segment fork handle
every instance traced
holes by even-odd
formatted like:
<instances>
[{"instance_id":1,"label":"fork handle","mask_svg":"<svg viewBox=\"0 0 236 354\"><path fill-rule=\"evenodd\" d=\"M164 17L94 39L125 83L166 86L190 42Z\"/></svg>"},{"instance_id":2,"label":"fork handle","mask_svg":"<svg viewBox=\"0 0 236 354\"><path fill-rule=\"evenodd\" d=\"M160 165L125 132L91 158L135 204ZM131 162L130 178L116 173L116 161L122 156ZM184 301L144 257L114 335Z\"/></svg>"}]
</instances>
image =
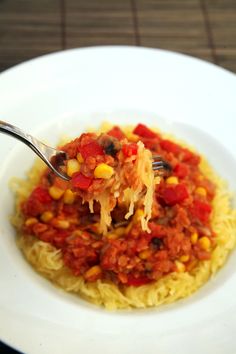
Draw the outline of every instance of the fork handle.
<instances>
[{"instance_id":1,"label":"fork handle","mask_svg":"<svg viewBox=\"0 0 236 354\"><path fill-rule=\"evenodd\" d=\"M11 136L19 140L28 146L52 169L51 164L44 155L41 150L43 150L50 147L48 147L37 139L32 136L29 134L24 132L20 129L19 128L1 120L0 121L0 132L2 132Z\"/></svg>"},{"instance_id":2,"label":"fork handle","mask_svg":"<svg viewBox=\"0 0 236 354\"><path fill-rule=\"evenodd\" d=\"M23 132L22 130L17 127L10 124L1 120L0 121L0 132L7 134L23 142L37 153L33 145L35 140L32 136L28 134Z\"/></svg>"},{"instance_id":3,"label":"fork handle","mask_svg":"<svg viewBox=\"0 0 236 354\"><path fill-rule=\"evenodd\" d=\"M50 154L50 158L54 155L60 154L63 152L58 151L55 149L48 146L41 142L37 139L29 134L24 132L20 129L19 128L8 123L0 120L0 132L7 134L19 140L25 144L29 147L46 163L49 168L53 170L55 174L56 174L60 177L65 180L69 180L70 179L67 175L63 173L58 171L53 165L48 157L48 151ZM63 154L65 154L64 151Z\"/></svg>"},{"instance_id":4,"label":"fork handle","mask_svg":"<svg viewBox=\"0 0 236 354\"><path fill-rule=\"evenodd\" d=\"M47 146L29 134L22 131L22 130L15 126L1 120L0 121L0 132L7 134L19 140L25 144L33 150L49 167L53 169L52 165L51 165L50 161L47 160L41 150L44 148L47 148Z\"/></svg>"}]
</instances>

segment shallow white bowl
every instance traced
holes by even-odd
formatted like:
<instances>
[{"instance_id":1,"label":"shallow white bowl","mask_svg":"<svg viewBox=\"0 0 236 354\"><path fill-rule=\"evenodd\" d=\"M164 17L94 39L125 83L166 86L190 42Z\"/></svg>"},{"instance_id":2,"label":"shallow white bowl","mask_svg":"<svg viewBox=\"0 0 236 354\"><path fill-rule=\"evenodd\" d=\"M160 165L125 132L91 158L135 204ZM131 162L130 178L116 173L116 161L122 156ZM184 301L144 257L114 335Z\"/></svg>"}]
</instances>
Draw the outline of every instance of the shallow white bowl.
<instances>
[{"instance_id":1,"label":"shallow white bowl","mask_svg":"<svg viewBox=\"0 0 236 354\"><path fill-rule=\"evenodd\" d=\"M54 145L62 135L76 136L89 126L98 126L101 121L108 120L122 124L133 124L140 122L159 127L184 139L205 154L216 170L229 182L231 189L235 190L236 170L235 158L236 152L235 125L236 113L236 75L200 60L167 51L130 47L97 47L71 50L41 57L11 69L0 75L0 118L17 125ZM9 216L13 211L14 199L8 187L8 179L13 176L23 176L32 163L35 156L27 147L9 137L0 135L0 156L1 160L0 181L1 188L0 229L1 238L0 257L0 335L2 340L23 352L32 353L60 353L73 354L77 352L85 354L93 352L105 354L173 353L177 354L222 353L232 354L236 352L236 341L234 334L236 323L236 258L234 252L225 266L216 277L190 298L169 306L151 310L108 312L62 291L40 276L26 263L16 246L14 231L9 223Z\"/></svg>"}]
</instances>

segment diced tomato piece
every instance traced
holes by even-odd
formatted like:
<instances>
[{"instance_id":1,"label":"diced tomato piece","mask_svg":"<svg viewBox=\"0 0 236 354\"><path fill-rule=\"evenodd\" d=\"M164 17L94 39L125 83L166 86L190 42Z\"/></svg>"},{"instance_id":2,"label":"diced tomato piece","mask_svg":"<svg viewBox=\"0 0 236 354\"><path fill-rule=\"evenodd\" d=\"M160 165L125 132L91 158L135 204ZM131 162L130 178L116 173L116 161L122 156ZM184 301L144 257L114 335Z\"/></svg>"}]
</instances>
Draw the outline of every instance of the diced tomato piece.
<instances>
[{"instance_id":1,"label":"diced tomato piece","mask_svg":"<svg viewBox=\"0 0 236 354\"><path fill-rule=\"evenodd\" d=\"M40 234L40 240L45 241L43 242L53 243L54 236L56 235L56 231L52 228L47 230L46 230ZM35 225L33 225L33 230L34 234L38 236L37 230L38 231L36 227L35 229Z\"/></svg>"},{"instance_id":2,"label":"diced tomato piece","mask_svg":"<svg viewBox=\"0 0 236 354\"><path fill-rule=\"evenodd\" d=\"M155 138L150 139L146 138L142 138L142 140L144 144L145 148L151 150L152 152L156 152L156 149L159 144L160 139L159 138L158 136Z\"/></svg>"},{"instance_id":3,"label":"diced tomato piece","mask_svg":"<svg viewBox=\"0 0 236 354\"><path fill-rule=\"evenodd\" d=\"M33 200L36 200L40 202L41 203L46 203L46 204L50 203L52 199L48 192L49 191L45 188L40 186L34 189L29 198Z\"/></svg>"},{"instance_id":4,"label":"diced tomato piece","mask_svg":"<svg viewBox=\"0 0 236 354\"><path fill-rule=\"evenodd\" d=\"M73 175L71 181L72 185L74 188L78 188L83 190L87 190L92 183L93 179L92 177L88 177L79 172L74 174Z\"/></svg>"},{"instance_id":5,"label":"diced tomato piece","mask_svg":"<svg viewBox=\"0 0 236 354\"><path fill-rule=\"evenodd\" d=\"M25 215L30 216L37 216L44 212L44 204L40 202L37 200L35 200L30 197L29 198L26 202L22 204L22 209Z\"/></svg>"},{"instance_id":6,"label":"diced tomato piece","mask_svg":"<svg viewBox=\"0 0 236 354\"><path fill-rule=\"evenodd\" d=\"M127 285L132 286L139 286L147 284L151 282L152 280L147 277L143 276L136 278L135 277L130 275L129 277L128 275L128 280Z\"/></svg>"},{"instance_id":7,"label":"diced tomato piece","mask_svg":"<svg viewBox=\"0 0 236 354\"><path fill-rule=\"evenodd\" d=\"M183 202L189 195L187 188L184 184L179 184L172 186L168 187L163 191L162 196L166 204L171 205L175 205L175 204Z\"/></svg>"},{"instance_id":8,"label":"diced tomato piece","mask_svg":"<svg viewBox=\"0 0 236 354\"><path fill-rule=\"evenodd\" d=\"M138 124L133 131L133 133L138 135L144 138L150 138L150 139L158 137L157 136L157 134L151 130L145 125L141 124Z\"/></svg>"},{"instance_id":9,"label":"diced tomato piece","mask_svg":"<svg viewBox=\"0 0 236 354\"><path fill-rule=\"evenodd\" d=\"M169 140L165 139L163 139L160 143L161 148L168 152L175 153L173 154L177 154L181 151L181 147L177 144Z\"/></svg>"},{"instance_id":10,"label":"diced tomato piece","mask_svg":"<svg viewBox=\"0 0 236 354\"><path fill-rule=\"evenodd\" d=\"M123 154L127 157L129 157L133 155L137 155L138 147L139 146L135 143L131 143L129 144L124 144L122 147Z\"/></svg>"},{"instance_id":11,"label":"diced tomato piece","mask_svg":"<svg viewBox=\"0 0 236 354\"><path fill-rule=\"evenodd\" d=\"M212 210L212 209L211 205L205 202L203 202L199 200L195 200L193 203L193 206L190 211L192 215L193 216L199 220L204 223L208 221L209 219L210 214Z\"/></svg>"},{"instance_id":12,"label":"diced tomato piece","mask_svg":"<svg viewBox=\"0 0 236 354\"><path fill-rule=\"evenodd\" d=\"M162 225L158 224L154 222L149 222L149 228L151 229L151 233L145 233L145 237L149 240L151 241L154 237L162 238L166 236L166 227Z\"/></svg>"},{"instance_id":13,"label":"diced tomato piece","mask_svg":"<svg viewBox=\"0 0 236 354\"><path fill-rule=\"evenodd\" d=\"M192 165L198 165L200 162L200 156L197 155L193 153L189 150L187 149L183 149L183 154L182 161Z\"/></svg>"},{"instance_id":14,"label":"diced tomato piece","mask_svg":"<svg viewBox=\"0 0 236 354\"><path fill-rule=\"evenodd\" d=\"M104 153L103 148L99 145L97 141L93 141L83 146L81 146L80 145L79 150L83 158L86 159L87 157L94 156L94 157L98 155L104 155Z\"/></svg>"},{"instance_id":15,"label":"diced tomato piece","mask_svg":"<svg viewBox=\"0 0 236 354\"><path fill-rule=\"evenodd\" d=\"M118 126L114 126L111 130L107 132L108 135L114 137L119 140L121 140L125 138L125 134L122 131Z\"/></svg>"},{"instance_id":16,"label":"diced tomato piece","mask_svg":"<svg viewBox=\"0 0 236 354\"><path fill-rule=\"evenodd\" d=\"M173 171L174 173L177 177L182 178L186 177L189 173L189 168L186 164L180 163L178 163L175 167Z\"/></svg>"}]
</instances>

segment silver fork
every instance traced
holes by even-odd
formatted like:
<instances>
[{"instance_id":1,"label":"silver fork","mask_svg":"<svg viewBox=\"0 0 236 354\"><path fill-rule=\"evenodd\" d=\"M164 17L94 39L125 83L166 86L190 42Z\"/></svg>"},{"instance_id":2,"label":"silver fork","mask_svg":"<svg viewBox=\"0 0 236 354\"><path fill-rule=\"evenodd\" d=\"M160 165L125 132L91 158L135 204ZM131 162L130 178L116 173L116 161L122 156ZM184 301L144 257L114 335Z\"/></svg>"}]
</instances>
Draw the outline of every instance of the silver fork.
<instances>
[{"instance_id":1,"label":"silver fork","mask_svg":"<svg viewBox=\"0 0 236 354\"><path fill-rule=\"evenodd\" d=\"M39 156L56 175L65 180L70 180L69 176L61 170L61 165L62 167L64 161L67 157L66 152L58 150L47 145L41 142L37 139L31 135L24 132L17 127L5 122L0 120L0 132L10 135L26 144L29 147ZM154 172L158 171L159 173L170 172L172 167L158 155L154 155L153 157L152 168Z\"/></svg>"},{"instance_id":2,"label":"silver fork","mask_svg":"<svg viewBox=\"0 0 236 354\"><path fill-rule=\"evenodd\" d=\"M26 133L17 127L5 122L0 120L0 132L10 135L26 144L29 147L40 157L55 174L65 180L70 180L70 177L59 168L63 165L63 161L67 158L66 152L55 149L41 142L37 139L29 134Z\"/></svg>"},{"instance_id":3,"label":"silver fork","mask_svg":"<svg viewBox=\"0 0 236 354\"><path fill-rule=\"evenodd\" d=\"M162 156L158 155L153 155L152 158L153 158L152 167L153 171L157 171L163 173L170 173L172 169L171 165L167 162L168 161L163 160Z\"/></svg>"}]
</instances>

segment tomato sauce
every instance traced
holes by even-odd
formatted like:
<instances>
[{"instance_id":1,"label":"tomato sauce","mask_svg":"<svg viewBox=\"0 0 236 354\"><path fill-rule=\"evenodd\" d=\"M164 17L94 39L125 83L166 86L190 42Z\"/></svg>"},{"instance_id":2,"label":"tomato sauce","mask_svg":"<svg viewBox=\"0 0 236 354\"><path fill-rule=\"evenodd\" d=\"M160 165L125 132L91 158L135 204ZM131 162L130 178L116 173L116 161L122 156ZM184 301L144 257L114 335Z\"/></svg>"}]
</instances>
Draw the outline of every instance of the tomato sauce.
<instances>
[{"instance_id":1,"label":"tomato sauce","mask_svg":"<svg viewBox=\"0 0 236 354\"><path fill-rule=\"evenodd\" d=\"M133 136L142 141L146 148L150 149L153 154L161 155L172 167L172 172L167 176L162 178L160 183L156 187L151 219L149 223L150 233L143 232L138 217L138 210L125 224L124 219L124 205L117 205L112 214L113 220L112 226L107 235L100 234L98 228L100 207L95 202L94 213L90 213L88 203L82 203L82 197L85 192L92 195L103 188L105 181L101 178L94 178L94 171L99 164L103 163L113 168L117 165L117 159L128 158L137 153L137 144L133 140L129 140L119 126L114 127L102 139L93 134L85 134L62 147L70 159L75 159L79 161L80 170L72 174L71 182L60 181L48 168L42 176L39 183L28 198L22 205L22 212L24 219L22 231L50 244L61 250L65 264L77 276L82 276L87 281L92 282L101 279L114 282L119 285L138 286L150 283L172 272L191 271L199 262L209 260L215 244L215 235L212 229L210 220L215 189L214 184L203 175L199 168L200 156L172 141L163 137L142 124L138 124L133 131ZM125 143L121 144L126 138Z\"/></svg>"}]
</instances>

